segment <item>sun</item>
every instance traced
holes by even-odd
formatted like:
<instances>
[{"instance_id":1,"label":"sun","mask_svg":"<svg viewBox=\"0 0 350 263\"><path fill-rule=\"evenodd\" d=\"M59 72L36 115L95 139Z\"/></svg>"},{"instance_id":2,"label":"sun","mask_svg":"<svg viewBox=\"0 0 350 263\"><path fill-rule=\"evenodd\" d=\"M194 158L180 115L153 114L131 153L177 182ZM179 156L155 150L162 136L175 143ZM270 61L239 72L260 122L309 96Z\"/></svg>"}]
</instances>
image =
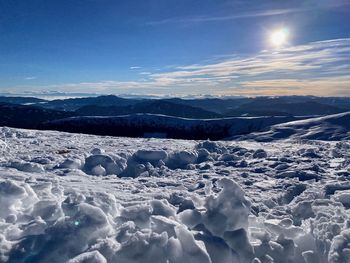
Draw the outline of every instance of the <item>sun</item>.
<instances>
[{"instance_id":1,"label":"sun","mask_svg":"<svg viewBox=\"0 0 350 263\"><path fill-rule=\"evenodd\" d=\"M270 34L270 42L273 46L278 47L280 47L286 45L288 41L289 33L287 29L286 28L282 28L274 31Z\"/></svg>"}]
</instances>

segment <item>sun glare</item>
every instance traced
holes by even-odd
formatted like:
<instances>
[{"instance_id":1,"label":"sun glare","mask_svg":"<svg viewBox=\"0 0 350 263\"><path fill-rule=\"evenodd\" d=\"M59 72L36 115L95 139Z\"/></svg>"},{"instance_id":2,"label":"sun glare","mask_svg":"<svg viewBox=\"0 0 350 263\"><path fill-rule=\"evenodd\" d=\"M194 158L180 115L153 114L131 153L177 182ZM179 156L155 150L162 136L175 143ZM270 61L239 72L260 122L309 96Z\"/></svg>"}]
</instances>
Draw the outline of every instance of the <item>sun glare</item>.
<instances>
[{"instance_id":1,"label":"sun glare","mask_svg":"<svg viewBox=\"0 0 350 263\"><path fill-rule=\"evenodd\" d=\"M282 29L275 30L275 31L271 33L270 38L270 42L273 46L278 47L280 47L286 44L288 40L289 33L287 29L285 28L280 28Z\"/></svg>"}]
</instances>

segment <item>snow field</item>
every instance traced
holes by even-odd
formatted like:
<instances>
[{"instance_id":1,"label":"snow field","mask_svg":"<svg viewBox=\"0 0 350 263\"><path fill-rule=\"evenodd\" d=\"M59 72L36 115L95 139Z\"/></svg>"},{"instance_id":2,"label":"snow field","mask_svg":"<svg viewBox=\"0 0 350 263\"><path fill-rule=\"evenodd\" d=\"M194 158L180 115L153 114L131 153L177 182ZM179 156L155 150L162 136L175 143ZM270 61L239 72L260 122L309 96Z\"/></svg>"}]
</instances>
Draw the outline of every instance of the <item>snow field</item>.
<instances>
[{"instance_id":1,"label":"snow field","mask_svg":"<svg viewBox=\"0 0 350 263\"><path fill-rule=\"evenodd\" d=\"M350 238L349 225L350 181L349 142L281 142L275 143L194 141L114 138L52 132L27 131L15 129L1 128L0 137L8 146L1 149L0 171L0 262L153 262L255 262L308 263L321 262L342 263L350 262Z\"/></svg>"}]
</instances>

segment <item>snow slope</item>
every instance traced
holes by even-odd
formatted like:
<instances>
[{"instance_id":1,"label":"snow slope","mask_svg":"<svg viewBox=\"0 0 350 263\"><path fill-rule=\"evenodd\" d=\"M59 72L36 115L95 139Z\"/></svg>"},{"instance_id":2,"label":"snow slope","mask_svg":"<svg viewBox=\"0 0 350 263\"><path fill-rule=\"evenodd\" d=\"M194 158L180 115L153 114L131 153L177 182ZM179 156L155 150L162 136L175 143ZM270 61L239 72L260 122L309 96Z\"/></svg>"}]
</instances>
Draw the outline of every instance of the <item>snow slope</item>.
<instances>
[{"instance_id":1,"label":"snow slope","mask_svg":"<svg viewBox=\"0 0 350 263\"><path fill-rule=\"evenodd\" d=\"M294 141L264 142L232 141L222 142L119 138L41 131L0 128L0 262L52 263L109 262L135 263L168 262L256 263L263 262L290 263L349 263L350 239L350 180L350 141L335 142L309 141L301 143Z\"/></svg>"},{"instance_id":2,"label":"snow slope","mask_svg":"<svg viewBox=\"0 0 350 263\"><path fill-rule=\"evenodd\" d=\"M314 118L289 122L275 125L266 131L262 132L253 133L246 136L241 137L241 139L253 139L259 141L272 141L278 139L297 139L337 141L338 140L350 140L350 112L343 113Z\"/></svg>"}]
</instances>

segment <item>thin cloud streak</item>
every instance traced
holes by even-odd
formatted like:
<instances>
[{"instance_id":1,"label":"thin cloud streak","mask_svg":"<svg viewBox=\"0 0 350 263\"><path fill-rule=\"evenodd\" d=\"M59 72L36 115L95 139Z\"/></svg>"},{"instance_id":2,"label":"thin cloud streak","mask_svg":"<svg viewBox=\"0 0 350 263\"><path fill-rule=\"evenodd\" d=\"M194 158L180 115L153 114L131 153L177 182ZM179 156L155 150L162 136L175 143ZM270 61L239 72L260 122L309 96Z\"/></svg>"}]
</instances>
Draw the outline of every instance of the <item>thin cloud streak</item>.
<instances>
[{"instance_id":1,"label":"thin cloud streak","mask_svg":"<svg viewBox=\"0 0 350 263\"><path fill-rule=\"evenodd\" d=\"M38 78L35 76L29 76L24 78L26 80L34 80Z\"/></svg>"},{"instance_id":2,"label":"thin cloud streak","mask_svg":"<svg viewBox=\"0 0 350 263\"><path fill-rule=\"evenodd\" d=\"M184 18L173 18L165 19L157 21L151 21L146 23L146 25L150 25L151 26L167 24L172 23L194 23L215 22L233 20L238 19L258 17L266 17L271 16L282 15L292 13L305 11L305 9L300 9L297 8L293 9L284 9L268 10L245 13L233 15L225 16L204 16Z\"/></svg>"},{"instance_id":3,"label":"thin cloud streak","mask_svg":"<svg viewBox=\"0 0 350 263\"><path fill-rule=\"evenodd\" d=\"M335 77L314 79L310 80L294 79L263 80L251 81L244 82L240 83L240 87L234 89L234 94L241 95L256 95L254 96L262 95L267 96L279 94L277 95L310 95L333 96L338 96L341 94L344 96L350 96L350 77L346 76L341 77ZM226 90L226 94L230 94L230 92ZM225 92L221 93L225 95Z\"/></svg>"},{"instance_id":4,"label":"thin cloud streak","mask_svg":"<svg viewBox=\"0 0 350 263\"><path fill-rule=\"evenodd\" d=\"M264 75L281 75L302 74L312 78L315 74L319 76L326 75L340 74L339 69L341 65L343 69L348 70L345 66L350 64L350 39L342 39L340 40L326 43L320 42L311 43L307 45L286 48L275 52L271 52L265 51L255 56L244 58L235 58L212 64L200 65L201 64L177 67L175 71L152 74L153 79L171 79L176 80L197 77L230 77L234 78L243 77L258 77ZM339 48L340 44L343 48ZM337 70L333 69L337 66Z\"/></svg>"},{"instance_id":5,"label":"thin cloud streak","mask_svg":"<svg viewBox=\"0 0 350 263\"><path fill-rule=\"evenodd\" d=\"M313 11L317 8L325 9L328 8L339 8L350 5L350 2L342 1L335 1L330 3L324 3L319 6L312 6L281 9L260 10L250 11L252 12L239 13L231 15L215 16L203 16L180 18L169 18L161 20L147 22L144 24L151 26L155 26L169 24L176 24L178 23L183 24L217 22L234 20L241 19L263 17L276 16L283 15Z\"/></svg>"}]
</instances>

